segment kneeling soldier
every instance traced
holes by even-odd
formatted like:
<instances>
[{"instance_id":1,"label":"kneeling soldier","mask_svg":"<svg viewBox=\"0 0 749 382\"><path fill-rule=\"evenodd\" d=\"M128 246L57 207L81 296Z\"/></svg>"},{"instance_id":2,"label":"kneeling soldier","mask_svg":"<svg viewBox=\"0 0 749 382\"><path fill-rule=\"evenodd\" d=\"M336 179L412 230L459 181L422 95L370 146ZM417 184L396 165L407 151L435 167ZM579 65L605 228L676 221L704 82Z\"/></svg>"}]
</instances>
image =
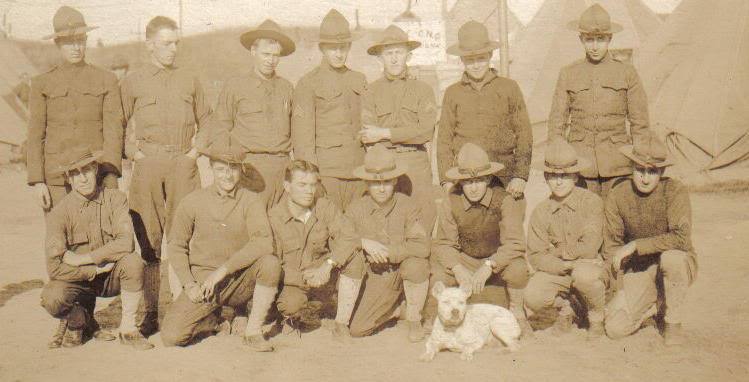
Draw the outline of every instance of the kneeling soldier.
<instances>
[{"instance_id":1,"label":"kneeling soldier","mask_svg":"<svg viewBox=\"0 0 749 382\"><path fill-rule=\"evenodd\" d=\"M135 314L142 295L143 277L143 263L140 257L134 250L134 235L126 197L123 193L115 189L103 188L97 180L101 155L84 148L70 152L69 158L74 158L61 168L61 172L74 191L64 197L48 216L46 235L46 261L50 282L44 287L41 297L42 306L53 316L61 319L58 329L49 345L50 348L79 346L83 343L83 329L92 329L94 338L108 340L116 339L111 334L101 331L92 316L97 297L109 297L120 294L122 303L122 317L119 330L120 341L142 351L153 347L141 334L135 326Z\"/></svg>"},{"instance_id":2,"label":"kneeling soldier","mask_svg":"<svg viewBox=\"0 0 749 382\"><path fill-rule=\"evenodd\" d=\"M350 329L353 336L363 336L371 334L392 318L405 291L405 316L409 330L409 339L414 342L420 341L424 336L421 320L421 313L427 296L429 283L429 239L419 220L420 215L419 206L411 197L395 191L396 180L407 172L402 164L395 162L395 152L378 143L365 155L364 164L354 170L354 175L366 182L368 193L351 204L346 213L347 220L355 227L358 249L363 250L367 265L367 278L362 296L351 322Z\"/></svg>"},{"instance_id":3,"label":"kneeling soldier","mask_svg":"<svg viewBox=\"0 0 749 382\"><path fill-rule=\"evenodd\" d=\"M344 339L349 336L348 326L365 272L363 255L355 252L359 245L352 226L345 221L341 212L328 198L315 196L320 183L318 167L306 161L297 160L292 162L285 172L283 185L285 193L280 202L270 210L269 218L273 232L276 254L282 261L284 285L277 302L279 312L288 319L300 316L303 310L317 311L315 304L308 301L309 294L314 289L322 287L328 283L333 269L340 269L336 323L333 333L335 338Z\"/></svg>"},{"instance_id":4,"label":"kneeling soldier","mask_svg":"<svg viewBox=\"0 0 749 382\"><path fill-rule=\"evenodd\" d=\"M606 332L612 338L624 337L636 331L646 319L657 312L657 275L662 274L665 299L665 328L664 335L666 345L680 345L684 340L681 332L682 308L688 286L694 281L697 273L697 260L691 241L691 208L687 189L675 179L663 177L664 167L671 165L666 154L666 147L652 136L641 140L636 140L635 145L622 147L621 152L632 161L633 176L631 180L620 184L611 191L605 205L604 256L611 263L617 279L617 293L605 308Z\"/></svg>"},{"instance_id":5,"label":"kneeling soldier","mask_svg":"<svg viewBox=\"0 0 749 382\"><path fill-rule=\"evenodd\" d=\"M457 166L446 171L446 176L453 182L457 182L459 186L450 193L445 203L439 205L438 229L432 246L434 255L432 271L432 284L440 281L449 286L459 286L473 291L474 296L481 294L487 284L506 286L509 296L509 308L519 321L524 335L532 334L523 309L523 290L528 282L528 267L524 257L524 245L523 222L526 204L524 199L514 199L498 181L495 175L505 167L501 163L490 161L487 153L480 147L472 143L465 143L456 157ZM434 297L429 297L425 314L428 320L436 316L437 301Z\"/></svg>"},{"instance_id":6,"label":"kneeling soldier","mask_svg":"<svg viewBox=\"0 0 749 382\"><path fill-rule=\"evenodd\" d=\"M568 331L572 324L572 310L567 297L572 289L576 290L582 297L587 307L590 326L587 334L592 338L603 335L603 309L605 302L605 293L609 277L603 266L603 261L599 255L602 241L603 209L602 199L592 191L575 186L580 173L589 163L583 158L579 158L574 148L564 140L557 138L550 143L545 154L544 176L551 193L548 199L541 202L532 213L529 224L527 248L530 261L536 270L525 291L525 304L532 311L538 313L542 310L558 308L560 312L554 328L560 332Z\"/></svg>"},{"instance_id":7,"label":"kneeling soldier","mask_svg":"<svg viewBox=\"0 0 749 382\"><path fill-rule=\"evenodd\" d=\"M252 299L252 306L244 336L244 343L257 351L273 351L273 347L264 339L261 327L275 298L281 271L280 262L273 254L272 237L263 199L238 185L243 170L241 149L239 145L232 146L228 135L223 135L227 139L214 141L203 153L209 157L214 183L206 188L194 191L183 199L177 209L168 239L170 260L183 287L184 291L168 309L161 328L162 341L168 346L185 346L192 340L202 322L215 316L222 306L230 306L243 310Z\"/></svg>"}]
</instances>

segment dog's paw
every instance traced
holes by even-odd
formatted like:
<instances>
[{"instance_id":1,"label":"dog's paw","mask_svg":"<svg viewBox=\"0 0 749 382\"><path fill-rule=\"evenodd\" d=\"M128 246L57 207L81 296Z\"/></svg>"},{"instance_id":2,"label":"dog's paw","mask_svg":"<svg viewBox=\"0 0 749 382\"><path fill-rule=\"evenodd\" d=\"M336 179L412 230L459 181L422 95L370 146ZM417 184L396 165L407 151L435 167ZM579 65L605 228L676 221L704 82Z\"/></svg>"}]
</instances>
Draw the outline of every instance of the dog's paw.
<instances>
[{"instance_id":1,"label":"dog's paw","mask_svg":"<svg viewBox=\"0 0 749 382\"><path fill-rule=\"evenodd\" d=\"M471 361L473 358L473 353L463 352L465 353L461 353L460 358L462 360L467 361Z\"/></svg>"},{"instance_id":2,"label":"dog's paw","mask_svg":"<svg viewBox=\"0 0 749 382\"><path fill-rule=\"evenodd\" d=\"M424 352L419 358L419 361L424 362L430 362L434 359L435 355L435 353Z\"/></svg>"}]
</instances>

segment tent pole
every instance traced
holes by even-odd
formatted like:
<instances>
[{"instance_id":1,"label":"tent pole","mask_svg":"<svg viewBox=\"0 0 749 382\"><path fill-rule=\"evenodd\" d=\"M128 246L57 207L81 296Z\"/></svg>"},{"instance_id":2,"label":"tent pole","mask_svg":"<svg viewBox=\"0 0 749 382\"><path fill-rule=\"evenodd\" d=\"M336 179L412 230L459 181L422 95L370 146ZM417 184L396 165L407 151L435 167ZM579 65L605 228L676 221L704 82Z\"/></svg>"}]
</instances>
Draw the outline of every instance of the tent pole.
<instances>
[{"instance_id":1,"label":"tent pole","mask_svg":"<svg viewBox=\"0 0 749 382\"><path fill-rule=\"evenodd\" d=\"M509 62L508 15L508 7L507 0L498 0L498 14L499 20L498 25L499 25L500 55L500 75L504 77L509 77Z\"/></svg>"}]
</instances>

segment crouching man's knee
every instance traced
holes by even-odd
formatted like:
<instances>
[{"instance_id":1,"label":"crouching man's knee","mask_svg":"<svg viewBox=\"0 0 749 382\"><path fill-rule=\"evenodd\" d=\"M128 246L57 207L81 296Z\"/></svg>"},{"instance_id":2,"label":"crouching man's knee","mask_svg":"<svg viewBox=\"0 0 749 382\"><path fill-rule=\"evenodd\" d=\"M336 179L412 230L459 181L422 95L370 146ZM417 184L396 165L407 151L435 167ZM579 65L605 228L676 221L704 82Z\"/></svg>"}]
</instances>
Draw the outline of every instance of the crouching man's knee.
<instances>
[{"instance_id":1,"label":"crouching man's knee","mask_svg":"<svg viewBox=\"0 0 749 382\"><path fill-rule=\"evenodd\" d=\"M187 332L178 330L175 325L170 325L165 321L160 329L160 333L163 344L168 347L179 346L184 346L188 345L191 339L192 334Z\"/></svg>"},{"instance_id":2,"label":"crouching man's knee","mask_svg":"<svg viewBox=\"0 0 749 382\"><path fill-rule=\"evenodd\" d=\"M365 258L363 254L359 252L356 252L349 261L349 262L345 264L341 270L341 274L342 274L352 279L359 280L363 279L366 272L366 263Z\"/></svg>"},{"instance_id":3,"label":"crouching man's knee","mask_svg":"<svg viewBox=\"0 0 749 382\"><path fill-rule=\"evenodd\" d=\"M518 289L522 289L526 287L529 281L530 276L529 275L527 263L523 257L512 259L507 266L502 270L501 275L508 288Z\"/></svg>"},{"instance_id":4,"label":"crouching man's knee","mask_svg":"<svg viewBox=\"0 0 749 382\"><path fill-rule=\"evenodd\" d=\"M690 271L689 254L686 252L678 250L669 250L664 252L660 256L660 267L663 273L664 278L666 278L672 281L682 283L691 283Z\"/></svg>"},{"instance_id":5,"label":"crouching man's knee","mask_svg":"<svg viewBox=\"0 0 749 382\"><path fill-rule=\"evenodd\" d=\"M116 266L118 270L121 288L126 291L135 292L141 291L143 289L144 277L144 272L145 266L141 256L134 252L131 252L116 262Z\"/></svg>"},{"instance_id":6,"label":"crouching man's knee","mask_svg":"<svg viewBox=\"0 0 749 382\"><path fill-rule=\"evenodd\" d=\"M605 308L604 323L605 332L610 339L621 339L631 334L639 328L640 323L632 315L628 310L626 304L626 298L624 293L618 292Z\"/></svg>"},{"instance_id":7,"label":"crouching man's knee","mask_svg":"<svg viewBox=\"0 0 749 382\"><path fill-rule=\"evenodd\" d=\"M255 264L252 266L255 270L256 279L258 284L266 286L277 286L279 282L281 273L282 272L280 260L276 256L270 255L264 255L256 260Z\"/></svg>"},{"instance_id":8,"label":"crouching man's knee","mask_svg":"<svg viewBox=\"0 0 749 382\"><path fill-rule=\"evenodd\" d=\"M41 294L41 306L52 316L56 318L64 318L72 307L74 300L70 294L66 290L66 283L60 281L52 280L43 287Z\"/></svg>"},{"instance_id":9,"label":"crouching man's knee","mask_svg":"<svg viewBox=\"0 0 749 382\"><path fill-rule=\"evenodd\" d=\"M551 279L552 276L540 271L532 276L524 290L523 295L524 305L533 312L538 312L553 307L558 291Z\"/></svg>"},{"instance_id":10,"label":"crouching man's knee","mask_svg":"<svg viewBox=\"0 0 749 382\"><path fill-rule=\"evenodd\" d=\"M304 307L308 300L306 293L299 288L292 286L284 286L276 302L278 311L286 318L295 314Z\"/></svg>"},{"instance_id":11,"label":"crouching man's knee","mask_svg":"<svg viewBox=\"0 0 749 382\"><path fill-rule=\"evenodd\" d=\"M404 280L416 283L420 283L428 280L430 272L430 267L428 259L410 257L401 262L399 269L401 277Z\"/></svg>"}]
</instances>

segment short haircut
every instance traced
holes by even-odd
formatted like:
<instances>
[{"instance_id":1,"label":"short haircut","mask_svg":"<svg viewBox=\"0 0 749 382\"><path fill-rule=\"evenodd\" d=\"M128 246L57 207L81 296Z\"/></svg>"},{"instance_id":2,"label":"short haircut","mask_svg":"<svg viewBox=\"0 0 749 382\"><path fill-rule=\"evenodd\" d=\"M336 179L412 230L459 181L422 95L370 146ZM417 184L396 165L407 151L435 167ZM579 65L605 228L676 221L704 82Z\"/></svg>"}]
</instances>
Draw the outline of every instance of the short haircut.
<instances>
[{"instance_id":1,"label":"short haircut","mask_svg":"<svg viewBox=\"0 0 749 382\"><path fill-rule=\"evenodd\" d=\"M293 160L286 168L284 174L284 181L290 182L292 178L294 171L299 171L307 173L314 173L319 175L319 168L314 164L310 162L303 160Z\"/></svg>"},{"instance_id":2,"label":"short haircut","mask_svg":"<svg viewBox=\"0 0 749 382\"><path fill-rule=\"evenodd\" d=\"M282 48L280 42L274 39L268 38L259 38L255 40L254 40L251 46L251 48L257 48L260 42L267 42L270 44L276 45Z\"/></svg>"},{"instance_id":3,"label":"short haircut","mask_svg":"<svg viewBox=\"0 0 749 382\"><path fill-rule=\"evenodd\" d=\"M179 30L177 23L173 19L163 16L156 16L150 20L146 27L146 38L150 39L162 29Z\"/></svg>"}]
</instances>

